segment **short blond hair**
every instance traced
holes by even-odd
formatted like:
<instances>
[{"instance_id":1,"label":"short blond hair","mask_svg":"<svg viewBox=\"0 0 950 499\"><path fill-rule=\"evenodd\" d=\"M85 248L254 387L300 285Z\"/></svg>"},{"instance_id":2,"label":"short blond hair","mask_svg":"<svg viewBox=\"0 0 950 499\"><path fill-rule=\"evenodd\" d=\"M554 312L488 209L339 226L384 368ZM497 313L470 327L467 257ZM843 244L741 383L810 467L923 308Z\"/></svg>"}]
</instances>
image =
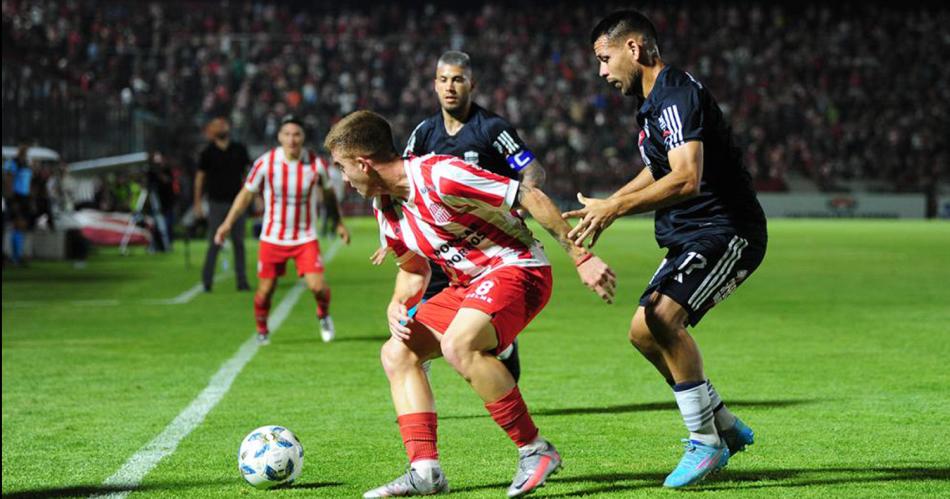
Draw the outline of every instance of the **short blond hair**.
<instances>
[{"instance_id":1,"label":"short blond hair","mask_svg":"<svg viewBox=\"0 0 950 499\"><path fill-rule=\"evenodd\" d=\"M358 110L344 117L331 128L324 141L324 147L331 152L335 151L339 154L346 157L353 157L360 156L379 161L383 161L398 157L394 144L391 126L385 118L375 112L364 110Z\"/></svg>"}]
</instances>

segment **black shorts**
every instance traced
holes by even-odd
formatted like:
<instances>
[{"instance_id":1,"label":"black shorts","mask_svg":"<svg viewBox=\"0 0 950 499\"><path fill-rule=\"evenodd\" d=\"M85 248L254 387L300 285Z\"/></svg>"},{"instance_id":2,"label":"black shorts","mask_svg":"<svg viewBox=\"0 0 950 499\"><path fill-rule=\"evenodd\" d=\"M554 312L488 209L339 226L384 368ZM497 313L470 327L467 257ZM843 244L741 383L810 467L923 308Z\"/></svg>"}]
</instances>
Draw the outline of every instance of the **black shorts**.
<instances>
[{"instance_id":1,"label":"black shorts","mask_svg":"<svg viewBox=\"0 0 950 499\"><path fill-rule=\"evenodd\" d=\"M653 293L658 292L674 300L688 312L688 325L695 326L710 309L730 295L762 262L766 249L766 241L758 239L747 239L737 235L708 235L670 249L639 300L641 306L649 304Z\"/></svg>"},{"instance_id":2,"label":"black shorts","mask_svg":"<svg viewBox=\"0 0 950 499\"><path fill-rule=\"evenodd\" d=\"M9 220L14 221L23 220L30 226L35 218L32 212L32 205L29 196L16 195L8 199Z\"/></svg>"},{"instance_id":3,"label":"black shorts","mask_svg":"<svg viewBox=\"0 0 950 499\"><path fill-rule=\"evenodd\" d=\"M430 276L430 280L424 295L423 299L427 300L433 297L449 286L450 280L440 266L430 260L429 263L431 272Z\"/></svg>"}]
</instances>

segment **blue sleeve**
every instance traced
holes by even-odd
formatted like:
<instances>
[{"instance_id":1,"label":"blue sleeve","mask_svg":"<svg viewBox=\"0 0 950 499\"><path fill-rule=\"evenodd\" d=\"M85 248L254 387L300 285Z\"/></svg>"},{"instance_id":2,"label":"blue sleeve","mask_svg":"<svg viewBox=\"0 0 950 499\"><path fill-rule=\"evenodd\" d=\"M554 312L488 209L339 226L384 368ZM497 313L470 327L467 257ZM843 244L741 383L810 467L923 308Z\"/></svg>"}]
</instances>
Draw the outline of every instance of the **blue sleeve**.
<instances>
[{"instance_id":1,"label":"blue sleeve","mask_svg":"<svg viewBox=\"0 0 950 499\"><path fill-rule=\"evenodd\" d=\"M667 96L661 100L659 121L662 131L666 152L684 144L689 141L703 141L703 121L704 121L701 90L691 86L672 89Z\"/></svg>"},{"instance_id":2,"label":"blue sleeve","mask_svg":"<svg viewBox=\"0 0 950 499\"><path fill-rule=\"evenodd\" d=\"M497 118L490 121L485 129L492 145L506 160L509 165L514 171L519 172L529 165L536 158L533 154L527 147L513 126L501 118Z\"/></svg>"},{"instance_id":3,"label":"blue sleeve","mask_svg":"<svg viewBox=\"0 0 950 499\"><path fill-rule=\"evenodd\" d=\"M3 171L8 173L15 174L16 170L16 167L13 159L9 159L4 162L3 167Z\"/></svg>"}]
</instances>

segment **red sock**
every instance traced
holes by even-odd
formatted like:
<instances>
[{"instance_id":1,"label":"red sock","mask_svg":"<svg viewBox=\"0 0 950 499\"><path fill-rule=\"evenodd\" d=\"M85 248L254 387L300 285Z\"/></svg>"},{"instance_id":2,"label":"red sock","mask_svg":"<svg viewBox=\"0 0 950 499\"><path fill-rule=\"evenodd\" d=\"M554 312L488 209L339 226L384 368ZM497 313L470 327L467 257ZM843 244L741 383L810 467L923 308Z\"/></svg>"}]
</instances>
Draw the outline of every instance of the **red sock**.
<instances>
[{"instance_id":1,"label":"red sock","mask_svg":"<svg viewBox=\"0 0 950 499\"><path fill-rule=\"evenodd\" d=\"M317 303L317 317L321 319L327 317L329 314L329 308L331 293L329 287L325 287L321 292L316 294L315 298Z\"/></svg>"},{"instance_id":2,"label":"red sock","mask_svg":"<svg viewBox=\"0 0 950 499\"><path fill-rule=\"evenodd\" d=\"M267 321L271 304L269 298L261 298L255 294L254 301L254 315L257 326L258 333L267 333L268 331Z\"/></svg>"},{"instance_id":3,"label":"red sock","mask_svg":"<svg viewBox=\"0 0 950 499\"><path fill-rule=\"evenodd\" d=\"M410 463L423 459L438 460L438 452L436 444L437 438L437 415L433 412L423 412L403 415L397 418L402 437Z\"/></svg>"},{"instance_id":4,"label":"red sock","mask_svg":"<svg viewBox=\"0 0 950 499\"><path fill-rule=\"evenodd\" d=\"M510 392L498 400L485 405L495 422L504 429L515 444L519 447L529 444L536 438L539 432L533 421L517 386L515 386Z\"/></svg>"}]
</instances>

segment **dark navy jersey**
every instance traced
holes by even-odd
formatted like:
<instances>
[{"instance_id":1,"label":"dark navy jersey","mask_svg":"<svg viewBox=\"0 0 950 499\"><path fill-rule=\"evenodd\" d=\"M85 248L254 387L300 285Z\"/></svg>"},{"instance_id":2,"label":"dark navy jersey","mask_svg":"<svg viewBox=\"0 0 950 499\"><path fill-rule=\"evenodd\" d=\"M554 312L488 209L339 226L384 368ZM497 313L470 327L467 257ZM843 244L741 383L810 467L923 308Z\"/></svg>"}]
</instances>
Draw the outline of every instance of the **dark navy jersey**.
<instances>
[{"instance_id":1,"label":"dark navy jersey","mask_svg":"<svg viewBox=\"0 0 950 499\"><path fill-rule=\"evenodd\" d=\"M447 134L442 111L419 123L408 139L405 154L420 156L430 153L453 155L494 173L518 180L520 172L534 160L534 155L525 145L515 130L506 120L472 102L468 119L463 126L454 136Z\"/></svg>"},{"instance_id":2,"label":"dark navy jersey","mask_svg":"<svg viewBox=\"0 0 950 499\"><path fill-rule=\"evenodd\" d=\"M690 74L667 65L658 75L652 91L640 108L637 118L640 126L639 145L641 157L657 181L671 172L668 157L669 151L690 141L701 141L703 145L703 168L699 195L655 212L656 240L661 247L675 247L707 234L738 234L749 238L766 239L766 220L753 188L750 175L743 165L741 153L717 103L709 91Z\"/></svg>"},{"instance_id":3,"label":"dark navy jersey","mask_svg":"<svg viewBox=\"0 0 950 499\"><path fill-rule=\"evenodd\" d=\"M512 125L499 116L472 102L468 118L463 127L453 136L447 133L443 115L441 111L418 124L408 139L404 154L419 156L432 153L453 155L494 173L514 179L519 179L520 172L534 160L534 155L525 145ZM449 285L449 279L439 266L429 262L432 272L429 284L424 295L425 300L430 298Z\"/></svg>"}]
</instances>

